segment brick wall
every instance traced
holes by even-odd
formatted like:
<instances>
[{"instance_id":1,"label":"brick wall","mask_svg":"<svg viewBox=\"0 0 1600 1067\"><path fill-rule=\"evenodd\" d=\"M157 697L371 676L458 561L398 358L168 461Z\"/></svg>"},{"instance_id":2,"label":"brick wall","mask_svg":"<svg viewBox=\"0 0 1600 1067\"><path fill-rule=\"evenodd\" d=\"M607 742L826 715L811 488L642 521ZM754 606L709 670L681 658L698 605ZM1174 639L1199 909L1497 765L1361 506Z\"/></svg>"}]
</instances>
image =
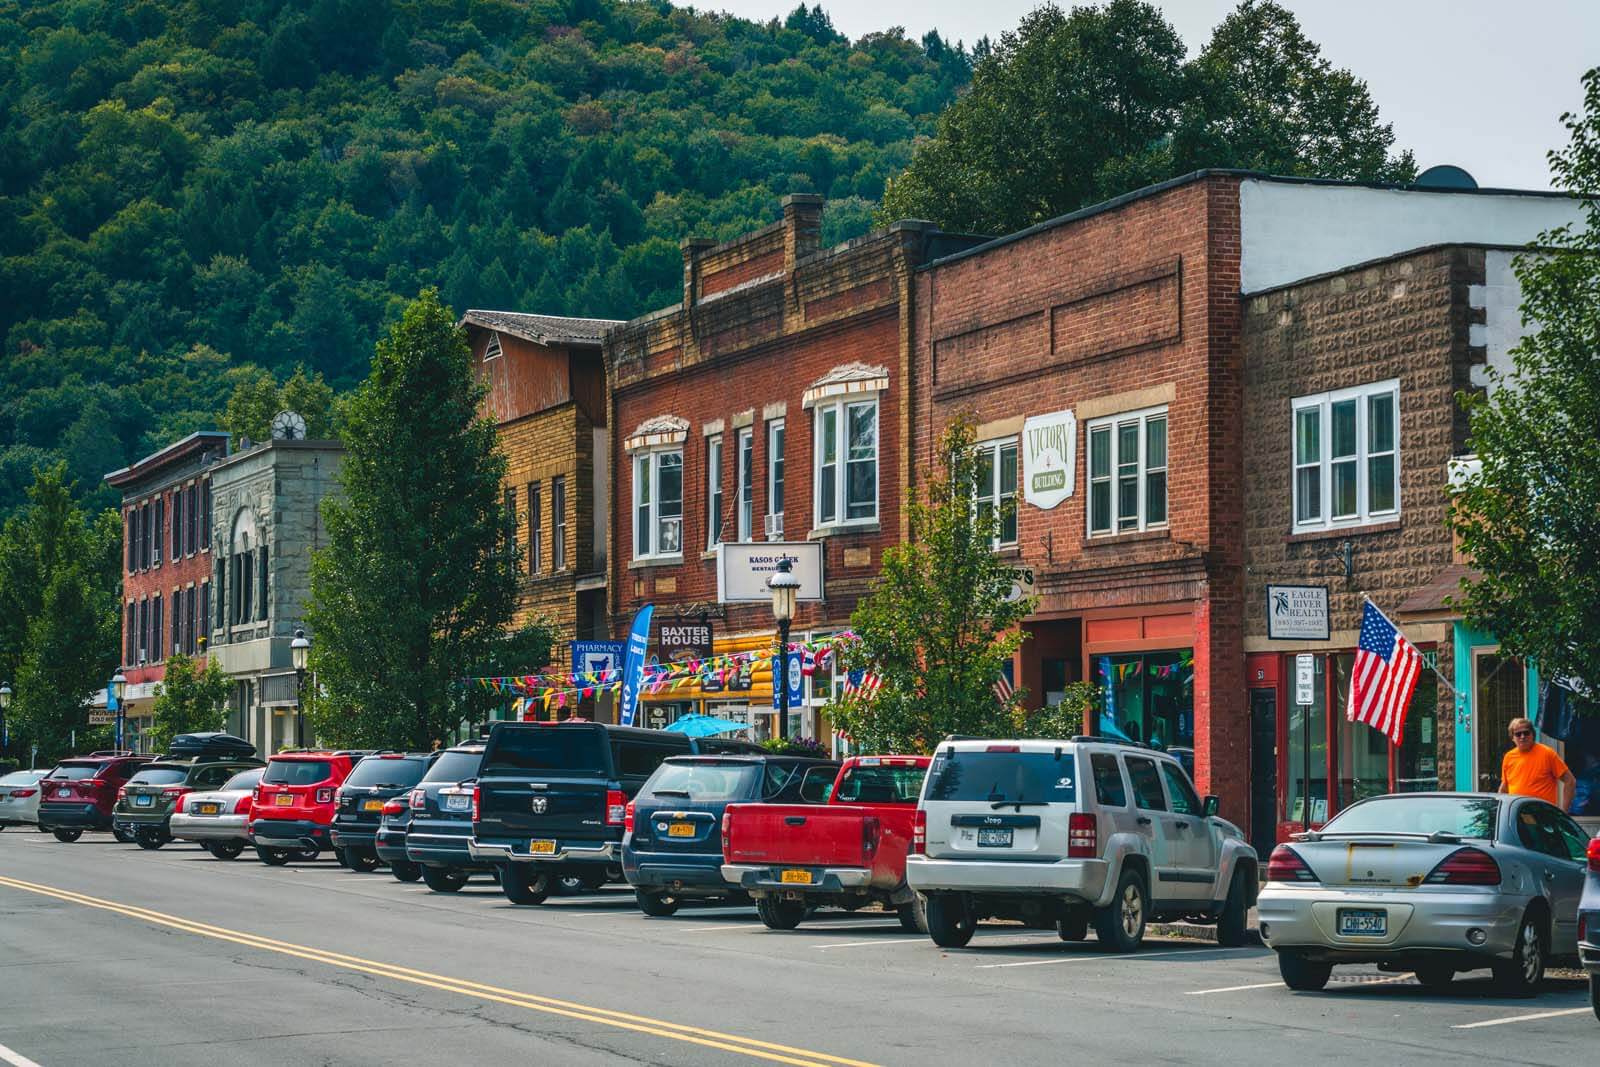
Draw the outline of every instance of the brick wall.
<instances>
[{"instance_id":1,"label":"brick wall","mask_svg":"<svg viewBox=\"0 0 1600 1067\"><path fill-rule=\"evenodd\" d=\"M575 637L577 616L576 578L593 567L592 425L575 404L568 403L500 426L498 443L508 462L504 486L515 493L519 563L517 626L541 618L555 628L561 641ZM567 566L558 571L554 569L554 516L552 504L552 482L558 476L566 479ZM540 551L537 569L530 567L529 487L536 482L540 498Z\"/></svg>"}]
</instances>

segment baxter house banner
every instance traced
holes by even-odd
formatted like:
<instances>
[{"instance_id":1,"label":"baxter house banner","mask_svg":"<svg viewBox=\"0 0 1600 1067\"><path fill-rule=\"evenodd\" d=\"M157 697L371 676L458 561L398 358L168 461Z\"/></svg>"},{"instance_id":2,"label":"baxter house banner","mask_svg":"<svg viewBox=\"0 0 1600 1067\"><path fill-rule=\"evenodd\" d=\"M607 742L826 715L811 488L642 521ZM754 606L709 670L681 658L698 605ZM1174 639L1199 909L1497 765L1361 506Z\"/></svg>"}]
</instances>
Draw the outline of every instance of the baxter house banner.
<instances>
[{"instance_id":1,"label":"baxter house banner","mask_svg":"<svg viewBox=\"0 0 1600 1067\"><path fill-rule=\"evenodd\" d=\"M1076 418L1071 410L1026 418L1022 433L1023 457L1023 496L1027 503L1045 510L1052 509L1073 494L1075 479L1076 439Z\"/></svg>"}]
</instances>

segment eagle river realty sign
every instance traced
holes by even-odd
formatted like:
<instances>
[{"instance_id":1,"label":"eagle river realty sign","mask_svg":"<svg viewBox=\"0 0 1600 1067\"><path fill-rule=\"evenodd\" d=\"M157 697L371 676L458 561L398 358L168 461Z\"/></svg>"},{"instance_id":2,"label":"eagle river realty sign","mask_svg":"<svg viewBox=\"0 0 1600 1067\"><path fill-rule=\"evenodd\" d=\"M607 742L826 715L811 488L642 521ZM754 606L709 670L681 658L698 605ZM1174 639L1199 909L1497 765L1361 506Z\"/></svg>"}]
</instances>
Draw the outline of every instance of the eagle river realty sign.
<instances>
[{"instance_id":1,"label":"eagle river realty sign","mask_svg":"<svg viewBox=\"0 0 1600 1067\"><path fill-rule=\"evenodd\" d=\"M1328 586L1268 585L1267 590L1267 608L1268 638L1275 640L1329 640Z\"/></svg>"},{"instance_id":2,"label":"eagle river realty sign","mask_svg":"<svg viewBox=\"0 0 1600 1067\"><path fill-rule=\"evenodd\" d=\"M1072 495L1074 490L1076 447L1076 418L1071 410L1031 417L1025 420L1022 433L1023 453L1023 496L1027 503L1044 510L1052 509Z\"/></svg>"}]
</instances>

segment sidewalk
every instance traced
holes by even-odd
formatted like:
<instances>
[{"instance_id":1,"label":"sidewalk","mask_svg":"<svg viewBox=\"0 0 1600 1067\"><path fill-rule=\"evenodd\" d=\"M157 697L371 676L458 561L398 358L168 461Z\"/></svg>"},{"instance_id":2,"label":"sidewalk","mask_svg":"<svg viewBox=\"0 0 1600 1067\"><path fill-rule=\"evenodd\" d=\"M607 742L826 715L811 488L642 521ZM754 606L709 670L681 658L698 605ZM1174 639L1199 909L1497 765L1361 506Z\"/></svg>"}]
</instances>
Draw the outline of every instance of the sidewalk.
<instances>
[{"instance_id":1,"label":"sidewalk","mask_svg":"<svg viewBox=\"0 0 1600 1067\"><path fill-rule=\"evenodd\" d=\"M1214 925L1203 925L1180 921L1168 923L1150 923L1147 928L1147 934L1153 936L1186 938L1213 942L1217 942L1217 932ZM1247 928L1247 943L1253 945L1263 945L1259 932L1257 920L1257 911L1253 906L1249 913Z\"/></svg>"}]
</instances>

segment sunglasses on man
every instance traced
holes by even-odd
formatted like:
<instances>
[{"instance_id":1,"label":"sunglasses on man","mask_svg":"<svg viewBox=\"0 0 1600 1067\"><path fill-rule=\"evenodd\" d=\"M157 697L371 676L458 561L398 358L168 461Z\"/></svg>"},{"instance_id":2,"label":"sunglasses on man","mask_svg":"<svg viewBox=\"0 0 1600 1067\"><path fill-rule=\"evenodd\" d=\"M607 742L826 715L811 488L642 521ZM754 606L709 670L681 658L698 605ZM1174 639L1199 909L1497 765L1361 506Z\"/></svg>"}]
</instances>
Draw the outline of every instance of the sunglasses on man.
<instances>
[{"instance_id":1,"label":"sunglasses on man","mask_svg":"<svg viewBox=\"0 0 1600 1067\"><path fill-rule=\"evenodd\" d=\"M1530 737L1533 735L1531 730L1523 729L1512 731L1511 736L1514 739L1525 737Z\"/></svg>"}]
</instances>

